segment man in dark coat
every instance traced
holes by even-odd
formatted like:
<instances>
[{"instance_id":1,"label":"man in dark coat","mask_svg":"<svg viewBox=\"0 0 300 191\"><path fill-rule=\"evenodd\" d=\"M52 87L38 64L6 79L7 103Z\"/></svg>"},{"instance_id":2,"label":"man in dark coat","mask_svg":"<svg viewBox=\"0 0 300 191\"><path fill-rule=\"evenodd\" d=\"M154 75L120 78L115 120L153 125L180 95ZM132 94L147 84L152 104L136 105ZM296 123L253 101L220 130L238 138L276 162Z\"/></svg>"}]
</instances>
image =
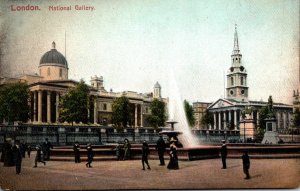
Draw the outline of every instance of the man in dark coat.
<instances>
[{"instance_id":1,"label":"man in dark coat","mask_svg":"<svg viewBox=\"0 0 300 191\"><path fill-rule=\"evenodd\" d=\"M87 156L88 160L87 158L86 168L87 167L91 168L92 167L91 164L93 161L94 154L91 144L88 144L87 147Z\"/></svg>"},{"instance_id":2,"label":"man in dark coat","mask_svg":"<svg viewBox=\"0 0 300 191\"><path fill-rule=\"evenodd\" d=\"M124 152L124 156L123 160L130 160L131 156L131 145L128 139L126 137L124 140L124 146L123 144Z\"/></svg>"},{"instance_id":3,"label":"man in dark coat","mask_svg":"<svg viewBox=\"0 0 300 191\"><path fill-rule=\"evenodd\" d=\"M80 163L81 162L80 157L80 146L78 142L76 142L73 147L75 159L75 163Z\"/></svg>"},{"instance_id":4,"label":"man in dark coat","mask_svg":"<svg viewBox=\"0 0 300 191\"><path fill-rule=\"evenodd\" d=\"M145 170L145 166L144 164L145 162L148 167L147 169L151 170L149 169L151 169L150 166L148 162L148 156L150 152L149 147L146 141L143 142L142 151L142 161L143 169L141 170Z\"/></svg>"},{"instance_id":5,"label":"man in dark coat","mask_svg":"<svg viewBox=\"0 0 300 191\"><path fill-rule=\"evenodd\" d=\"M164 157L164 153L166 148L166 144L164 140L163 139L162 135L159 135L159 138L156 144L156 148L158 152L160 163L160 165L163 165L161 166L165 165Z\"/></svg>"},{"instance_id":6,"label":"man in dark coat","mask_svg":"<svg viewBox=\"0 0 300 191\"><path fill-rule=\"evenodd\" d=\"M18 174L18 176L21 172L22 155L23 154L22 151L20 142L17 140L16 139L15 144L12 149L13 150L14 160L16 167L16 174Z\"/></svg>"},{"instance_id":7,"label":"man in dark coat","mask_svg":"<svg viewBox=\"0 0 300 191\"><path fill-rule=\"evenodd\" d=\"M222 143L223 143L221 148L221 152L222 164L223 165L222 169L226 169L226 165L227 151L227 146L224 139L223 141L222 139Z\"/></svg>"},{"instance_id":8,"label":"man in dark coat","mask_svg":"<svg viewBox=\"0 0 300 191\"><path fill-rule=\"evenodd\" d=\"M27 147L27 144L23 141L25 140L21 140L21 146L20 144L21 148L20 146L22 157L25 158L26 151Z\"/></svg>"},{"instance_id":9,"label":"man in dark coat","mask_svg":"<svg viewBox=\"0 0 300 191\"><path fill-rule=\"evenodd\" d=\"M44 143L43 144L42 148L43 147L44 158L45 160L49 160L50 158L50 153L51 155L50 150L51 149L53 148L52 144L48 141L48 138L46 138Z\"/></svg>"},{"instance_id":10,"label":"man in dark coat","mask_svg":"<svg viewBox=\"0 0 300 191\"><path fill-rule=\"evenodd\" d=\"M45 166L46 164L46 163L43 158L42 154L42 150L40 146L38 144L36 147L36 151L35 164L34 168L35 168L37 167L37 163L40 162L44 164Z\"/></svg>"},{"instance_id":11,"label":"man in dark coat","mask_svg":"<svg viewBox=\"0 0 300 191\"><path fill-rule=\"evenodd\" d=\"M4 166L12 166L14 165L13 154L11 140L11 138L7 138L3 146L3 151L2 155L3 153Z\"/></svg>"},{"instance_id":12,"label":"man in dark coat","mask_svg":"<svg viewBox=\"0 0 300 191\"><path fill-rule=\"evenodd\" d=\"M246 176L245 179L250 179L249 171L250 165L250 159L248 155L248 153L246 150L242 156L243 166L243 172L244 172Z\"/></svg>"}]
</instances>

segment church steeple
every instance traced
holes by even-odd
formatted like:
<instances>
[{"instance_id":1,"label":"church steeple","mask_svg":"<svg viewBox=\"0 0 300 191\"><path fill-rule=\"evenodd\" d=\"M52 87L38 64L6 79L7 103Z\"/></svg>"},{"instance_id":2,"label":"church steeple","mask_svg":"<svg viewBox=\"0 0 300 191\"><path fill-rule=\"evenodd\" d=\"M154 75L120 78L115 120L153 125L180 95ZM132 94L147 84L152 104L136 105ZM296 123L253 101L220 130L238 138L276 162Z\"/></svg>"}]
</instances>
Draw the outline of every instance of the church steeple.
<instances>
[{"instance_id":1,"label":"church steeple","mask_svg":"<svg viewBox=\"0 0 300 191\"><path fill-rule=\"evenodd\" d=\"M242 66L242 55L240 52L239 46L237 29L237 25L235 25L234 39L234 43L233 50L231 55L231 59L232 63L227 75L227 82L226 93L227 91L226 97L229 99L233 99L239 101L247 101L248 99L247 75L247 74L246 70L244 66Z\"/></svg>"},{"instance_id":2,"label":"church steeple","mask_svg":"<svg viewBox=\"0 0 300 191\"><path fill-rule=\"evenodd\" d=\"M237 24L235 24L235 28L234 39L234 46L232 54L239 54L240 50L239 49L238 37L237 30Z\"/></svg>"}]
</instances>

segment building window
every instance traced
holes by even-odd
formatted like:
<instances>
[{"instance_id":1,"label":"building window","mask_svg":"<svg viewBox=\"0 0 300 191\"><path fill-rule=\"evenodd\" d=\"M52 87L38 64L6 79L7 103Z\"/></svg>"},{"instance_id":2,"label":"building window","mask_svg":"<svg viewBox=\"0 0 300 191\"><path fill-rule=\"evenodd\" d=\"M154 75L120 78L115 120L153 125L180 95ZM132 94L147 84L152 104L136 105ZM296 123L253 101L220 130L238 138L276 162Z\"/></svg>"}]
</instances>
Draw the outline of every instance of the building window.
<instances>
[{"instance_id":1,"label":"building window","mask_svg":"<svg viewBox=\"0 0 300 191\"><path fill-rule=\"evenodd\" d=\"M241 85L244 85L244 78L242 77L240 78L241 82Z\"/></svg>"},{"instance_id":2,"label":"building window","mask_svg":"<svg viewBox=\"0 0 300 191\"><path fill-rule=\"evenodd\" d=\"M234 84L234 80L232 76L231 78L231 84L233 87Z\"/></svg>"},{"instance_id":3,"label":"building window","mask_svg":"<svg viewBox=\"0 0 300 191\"><path fill-rule=\"evenodd\" d=\"M48 67L47 71L47 75L50 76L50 68Z\"/></svg>"},{"instance_id":4,"label":"building window","mask_svg":"<svg viewBox=\"0 0 300 191\"><path fill-rule=\"evenodd\" d=\"M60 67L59 73L59 77L62 77L62 69Z\"/></svg>"},{"instance_id":5,"label":"building window","mask_svg":"<svg viewBox=\"0 0 300 191\"><path fill-rule=\"evenodd\" d=\"M103 106L103 110L107 110L107 104L104 103Z\"/></svg>"}]
</instances>

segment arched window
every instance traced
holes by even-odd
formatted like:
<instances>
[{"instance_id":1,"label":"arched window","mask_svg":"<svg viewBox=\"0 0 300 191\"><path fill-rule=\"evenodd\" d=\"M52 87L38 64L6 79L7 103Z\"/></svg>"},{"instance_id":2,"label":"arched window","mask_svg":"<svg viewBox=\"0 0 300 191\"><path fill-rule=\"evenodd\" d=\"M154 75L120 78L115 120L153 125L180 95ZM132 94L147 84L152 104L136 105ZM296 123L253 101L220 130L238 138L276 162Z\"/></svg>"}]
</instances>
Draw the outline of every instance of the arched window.
<instances>
[{"instance_id":1,"label":"arched window","mask_svg":"<svg viewBox=\"0 0 300 191\"><path fill-rule=\"evenodd\" d=\"M232 76L231 78L231 84L233 87L234 84L234 80Z\"/></svg>"},{"instance_id":2,"label":"arched window","mask_svg":"<svg viewBox=\"0 0 300 191\"><path fill-rule=\"evenodd\" d=\"M62 69L60 67L59 73L59 77L62 77Z\"/></svg>"},{"instance_id":3,"label":"arched window","mask_svg":"<svg viewBox=\"0 0 300 191\"><path fill-rule=\"evenodd\" d=\"M50 68L48 67L47 71L47 75L50 76Z\"/></svg>"},{"instance_id":4,"label":"arched window","mask_svg":"<svg viewBox=\"0 0 300 191\"><path fill-rule=\"evenodd\" d=\"M242 77L240 78L241 82L240 81L241 85L244 85L244 78Z\"/></svg>"}]
</instances>

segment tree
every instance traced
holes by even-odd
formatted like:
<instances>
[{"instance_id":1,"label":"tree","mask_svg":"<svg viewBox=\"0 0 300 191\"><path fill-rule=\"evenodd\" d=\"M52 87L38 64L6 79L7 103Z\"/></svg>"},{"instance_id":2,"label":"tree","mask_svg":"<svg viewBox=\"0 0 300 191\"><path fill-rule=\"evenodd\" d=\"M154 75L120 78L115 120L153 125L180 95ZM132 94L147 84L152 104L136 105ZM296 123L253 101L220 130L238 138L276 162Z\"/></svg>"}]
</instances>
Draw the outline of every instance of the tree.
<instances>
[{"instance_id":1,"label":"tree","mask_svg":"<svg viewBox=\"0 0 300 191\"><path fill-rule=\"evenodd\" d=\"M164 126L166 121L165 107L165 103L157 99L155 99L150 103L151 114L147 119L150 125L151 125L155 128L158 128L160 126Z\"/></svg>"},{"instance_id":2,"label":"tree","mask_svg":"<svg viewBox=\"0 0 300 191\"><path fill-rule=\"evenodd\" d=\"M4 119L8 122L20 121L25 122L29 119L30 113L30 108L28 103L29 99L29 88L27 84L25 83L14 83L12 84L7 84L1 87L0 88L0 119Z\"/></svg>"},{"instance_id":3,"label":"tree","mask_svg":"<svg viewBox=\"0 0 300 191\"><path fill-rule=\"evenodd\" d=\"M193 127L195 125L195 121L193 108L192 105L190 105L188 101L184 100L184 107L186 116L190 127Z\"/></svg>"},{"instance_id":4,"label":"tree","mask_svg":"<svg viewBox=\"0 0 300 191\"><path fill-rule=\"evenodd\" d=\"M89 89L88 87L82 79L75 87L70 89L62 98L60 104L60 108L59 113L60 111L59 117L61 122L67 121L68 122L73 124L74 120L76 123L80 122L87 123L88 121L88 117L89 97Z\"/></svg>"},{"instance_id":5,"label":"tree","mask_svg":"<svg viewBox=\"0 0 300 191\"><path fill-rule=\"evenodd\" d=\"M128 123L130 122L130 111L129 100L127 97L123 96L114 100L113 104L112 105L112 123L118 128L126 128Z\"/></svg>"},{"instance_id":6,"label":"tree","mask_svg":"<svg viewBox=\"0 0 300 191\"><path fill-rule=\"evenodd\" d=\"M214 122L213 116L207 109L201 119L201 124L207 127L210 125L213 126Z\"/></svg>"}]
</instances>

